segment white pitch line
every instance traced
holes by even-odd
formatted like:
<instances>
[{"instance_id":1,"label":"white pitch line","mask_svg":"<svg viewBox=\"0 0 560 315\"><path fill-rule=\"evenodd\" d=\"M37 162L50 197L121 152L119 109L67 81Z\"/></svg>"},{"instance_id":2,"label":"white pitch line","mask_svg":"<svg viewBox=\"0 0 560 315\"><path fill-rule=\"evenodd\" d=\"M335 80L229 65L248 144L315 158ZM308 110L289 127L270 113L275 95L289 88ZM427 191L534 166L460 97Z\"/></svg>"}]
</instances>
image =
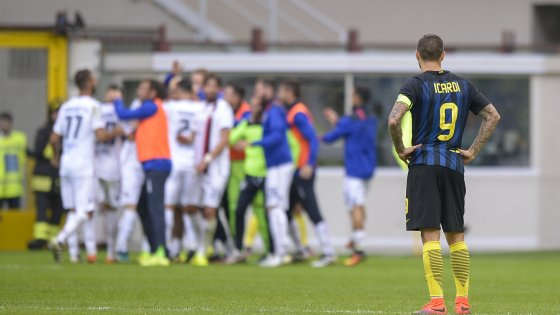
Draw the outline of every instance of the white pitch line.
<instances>
[{"instance_id":1,"label":"white pitch line","mask_svg":"<svg viewBox=\"0 0 560 315\"><path fill-rule=\"evenodd\" d=\"M0 305L0 311L17 310L55 311L62 312L75 312L79 311L100 312L107 312L114 311L125 312L174 313L198 313L202 312L215 313L224 313L224 309L213 309L209 307L139 307L133 308L106 306L90 306L86 307L74 306L56 306L52 307L46 306L35 306L31 305L17 306ZM349 309L321 309L317 310L277 307L279 308L259 308L258 310L248 309L240 312L242 313L262 313L266 314L275 313L285 314L287 313L294 314L309 313L332 314L386 314L399 315L410 314L410 312L401 312L373 310L357 309L353 310ZM527 312L482 313L476 313L480 315L535 315L535 313ZM226 312L231 314L231 311Z\"/></svg>"}]
</instances>

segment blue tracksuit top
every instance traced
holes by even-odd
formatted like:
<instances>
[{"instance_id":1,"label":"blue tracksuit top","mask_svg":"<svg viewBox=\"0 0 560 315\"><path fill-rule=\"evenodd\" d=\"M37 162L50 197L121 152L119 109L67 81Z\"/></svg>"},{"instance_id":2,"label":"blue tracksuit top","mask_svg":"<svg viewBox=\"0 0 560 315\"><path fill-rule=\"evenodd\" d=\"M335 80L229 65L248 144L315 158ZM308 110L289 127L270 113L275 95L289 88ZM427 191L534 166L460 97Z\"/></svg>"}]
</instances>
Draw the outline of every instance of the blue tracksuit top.
<instances>
[{"instance_id":1,"label":"blue tracksuit top","mask_svg":"<svg viewBox=\"0 0 560 315\"><path fill-rule=\"evenodd\" d=\"M262 146L264 151L267 167L272 167L281 165L292 162L292 158L290 149L287 138L287 134L288 126L286 118L286 112L283 106L273 103L271 103L263 113L262 127L263 125L263 138L259 141L254 142L252 145Z\"/></svg>"},{"instance_id":2,"label":"blue tracksuit top","mask_svg":"<svg viewBox=\"0 0 560 315\"><path fill-rule=\"evenodd\" d=\"M141 120L153 116L157 111L157 105L151 100L144 100L139 108L135 109L130 109L124 106L122 100L118 99L114 101L115 110L119 119L124 120L130 120L137 119ZM172 164L170 159L154 159L143 162L142 164L144 171L162 171L167 172L171 171Z\"/></svg>"},{"instance_id":3,"label":"blue tracksuit top","mask_svg":"<svg viewBox=\"0 0 560 315\"><path fill-rule=\"evenodd\" d=\"M344 116L339 120L334 129L325 134L322 139L325 143L332 143L341 138L345 139L344 150L344 159L346 175L351 177L355 177L363 179L368 179L372 177L376 167L376 152L375 148L376 144L377 122L376 118L372 116L356 115Z\"/></svg>"}]
</instances>

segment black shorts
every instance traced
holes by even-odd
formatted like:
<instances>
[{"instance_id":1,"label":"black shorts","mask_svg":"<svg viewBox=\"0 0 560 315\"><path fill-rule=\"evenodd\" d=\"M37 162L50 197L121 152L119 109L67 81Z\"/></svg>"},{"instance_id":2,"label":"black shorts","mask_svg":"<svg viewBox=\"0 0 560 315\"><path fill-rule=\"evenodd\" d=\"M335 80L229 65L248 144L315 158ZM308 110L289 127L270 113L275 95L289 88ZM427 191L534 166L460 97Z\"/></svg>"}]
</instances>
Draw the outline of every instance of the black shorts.
<instances>
[{"instance_id":1,"label":"black shorts","mask_svg":"<svg viewBox=\"0 0 560 315\"><path fill-rule=\"evenodd\" d=\"M407 179L406 198L406 228L410 231L415 231L425 229L438 229L442 228L444 232L464 232L464 210L466 189L463 174L441 166L417 165L412 165L409 170Z\"/></svg>"}]
</instances>

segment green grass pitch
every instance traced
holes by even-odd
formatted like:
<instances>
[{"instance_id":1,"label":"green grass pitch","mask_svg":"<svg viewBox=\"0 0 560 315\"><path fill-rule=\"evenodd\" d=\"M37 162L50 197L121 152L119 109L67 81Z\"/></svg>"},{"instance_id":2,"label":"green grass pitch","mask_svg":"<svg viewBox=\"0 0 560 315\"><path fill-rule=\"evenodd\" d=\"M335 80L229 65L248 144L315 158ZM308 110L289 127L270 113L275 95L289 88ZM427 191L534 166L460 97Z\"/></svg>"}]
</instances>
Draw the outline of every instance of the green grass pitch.
<instances>
[{"instance_id":1,"label":"green grass pitch","mask_svg":"<svg viewBox=\"0 0 560 315\"><path fill-rule=\"evenodd\" d=\"M168 268L143 268L133 264L105 265L101 263L94 265L53 264L49 252L31 253L27 252L15 253L1 252L0 257L0 313L11 314L280 314L409 314L427 301L427 291L423 277L422 265L420 257L372 256L364 264L354 268L348 268L338 265L323 269L313 269L303 264L271 269L262 269L254 265L225 266L215 265L205 268L197 268L186 265L174 265ZM475 314L560 314L560 252L521 254L474 254L472 260L471 301ZM445 285L448 307L453 307L454 287L448 260L446 256Z\"/></svg>"}]
</instances>

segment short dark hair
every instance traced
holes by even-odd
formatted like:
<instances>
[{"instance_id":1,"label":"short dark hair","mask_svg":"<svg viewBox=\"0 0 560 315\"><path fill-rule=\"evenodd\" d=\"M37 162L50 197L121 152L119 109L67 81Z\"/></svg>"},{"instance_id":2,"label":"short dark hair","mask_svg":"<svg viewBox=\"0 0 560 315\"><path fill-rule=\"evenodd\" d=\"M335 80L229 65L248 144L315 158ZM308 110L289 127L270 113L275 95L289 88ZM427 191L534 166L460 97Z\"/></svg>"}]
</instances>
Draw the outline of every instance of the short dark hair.
<instances>
[{"instance_id":1,"label":"short dark hair","mask_svg":"<svg viewBox=\"0 0 560 315\"><path fill-rule=\"evenodd\" d=\"M358 94L364 104L368 102L369 102L371 95L370 91L367 88L359 86L357 87L355 87L355 93Z\"/></svg>"},{"instance_id":2,"label":"short dark hair","mask_svg":"<svg viewBox=\"0 0 560 315\"><path fill-rule=\"evenodd\" d=\"M162 83L156 80L151 79L145 81L149 83L149 86L150 90L154 90L156 93L156 98L164 99L168 96L167 95L166 89Z\"/></svg>"},{"instance_id":3,"label":"short dark hair","mask_svg":"<svg viewBox=\"0 0 560 315\"><path fill-rule=\"evenodd\" d=\"M74 77L74 82L78 89L82 90L86 88L86 85L91 78L92 76L92 72L88 69L84 69L77 71Z\"/></svg>"},{"instance_id":4,"label":"short dark hair","mask_svg":"<svg viewBox=\"0 0 560 315\"><path fill-rule=\"evenodd\" d=\"M7 111L5 111L0 113L0 120L4 120L8 121L13 122L13 117L11 113Z\"/></svg>"},{"instance_id":5,"label":"short dark hair","mask_svg":"<svg viewBox=\"0 0 560 315\"><path fill-rule=\"evenodd\" d=\"M444 50L444 44L442 38L435 34L425 34L418 42L417 46L417 50L419 53L421 58L426 61L438 61L440 58Z\"/></svg>"},{"instance_id":6,"label":"short dark hair","mask_svg":"<svg viewBox=\"0 0 560 315\"><path fill-rule=\"evenodd\" d=\"M242 87L234 83L228 83L227 86L232 88L234 92L239 98L243 99L245 96L245 89Z\"/></svg>"},{"instance_id":7,"label":"short dark hair","mask_svg":"<svg viewBox=\"0 0 560 315\"><path fill-rule=\"evenodd\" d=\"M213 80L217 83L220 88L222 85L222 80L217 74L213 73L209 73L205 76L204 85L206 85L209 81Z\"/></svg>"},{"instance_id":8,"label":"short dark hair","mask_svg":"<svg viewBox=\"0 0 560 315\"><path fill-rule=\"evenodd\" d=\"M190 80L185 78L183 79L182 79L177 83L177 87L182 90L187 92L191 92L192 90L192 85Z\"/></svg>"},{"instance_id":9,"label":"short dark hair","mask_svg":"<svg viewBox=\"0 0 560 315\"><path fill-rule=\"evenodd\" d=\"M283 81L280 85L290 90L296 98L300 98L301 96L301 89L300 84L298 81L292 80L285 80L287 81Z\"/></svg>"},{"instance_id":10,"label":"short dark hair","mask_svg":"<svg viewBox=\"0 0 560 315\"><path fill-rule=\"evenodd\" d=\"M116 84L112 83L114 84L110 84L107 89L110 90L118 91L122 92L122 90L120 86Z\"/></svg>"}]
</instances>

